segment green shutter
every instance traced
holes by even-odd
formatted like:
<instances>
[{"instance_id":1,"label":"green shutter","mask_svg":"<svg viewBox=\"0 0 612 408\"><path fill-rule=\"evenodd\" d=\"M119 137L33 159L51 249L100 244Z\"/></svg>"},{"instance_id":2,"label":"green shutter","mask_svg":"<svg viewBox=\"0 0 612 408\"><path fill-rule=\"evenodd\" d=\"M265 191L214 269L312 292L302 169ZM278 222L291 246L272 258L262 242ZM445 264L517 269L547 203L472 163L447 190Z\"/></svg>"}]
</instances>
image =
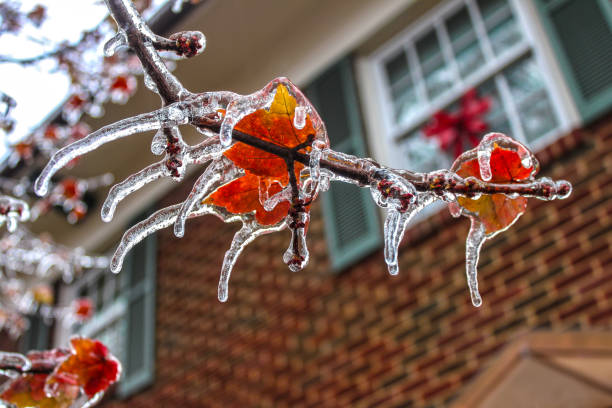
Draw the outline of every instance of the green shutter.
<instances>
[{"instance_id":1,"label":"green shutter","mask_svg":"<svg viewBox=\"0 0 612 408\"><path fill-rule=\"evenodd\" d=\"M322 195L322 200L327 241L333 270L337 272L378 248L382 244L377 210L368 190L346 183L332 182L330 190ZM306 92L325 122L332 147L336 150L364 157L366 152L354 79L350 60L347 57L332 67L311 83Z\"/></svg>"},{"instance_id":2,"label":"green shutter","mask_svg":"<svg viewBox=\"0 0 612 408\"><path fill-rule=\"evenodd\" d=\"M538 7L545 27L548 33L560 64L584 121L589 122L610 109L612 104L612 4L609 0L537 0Z\"/></svg>"},{"instance_id":3,"label":"green shutter","mask_svg":"<svg viewBox=\"0 0 612 408\"><path fill-rule=\"evenodd\" d=\"M123 377L118 389L120 397L126 397L151 384L154 378L154 372L155 304L156 244L155 235L151 235L131 250L127 256L124 265L124 283L126 289L123 296L126 306L125 354L123 364Z\"/></svg>"},{"instance_id":4,"label":"green shutter","mask_svg":"<svg viewBox=\"0 0 612 408\"><path fill-rule=\"evenodd\" d=\"M20 347L23 354L33 350L45 350L49 348L49 339L50 325L45 322L43 317L36 315L29 315L27 318L29 322L29 326L22 338Z\"/></svg>"}]
</instances>

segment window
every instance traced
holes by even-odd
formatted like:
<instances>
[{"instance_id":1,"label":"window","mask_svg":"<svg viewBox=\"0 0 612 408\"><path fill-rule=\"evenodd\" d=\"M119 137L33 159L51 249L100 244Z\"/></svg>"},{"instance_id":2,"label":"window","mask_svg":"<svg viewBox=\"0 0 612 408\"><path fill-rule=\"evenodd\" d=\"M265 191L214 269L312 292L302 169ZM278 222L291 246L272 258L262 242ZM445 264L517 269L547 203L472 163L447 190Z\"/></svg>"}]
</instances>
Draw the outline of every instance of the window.
<instances>
[{"instance_id":1,"label":"window","mask_svg":"<svg viewBox=\"0 0 612 408\"><path fill-rule=\"evenodd\" d=\"M154 235L147 238L131 250L125 258L123 270L118 274L111 274L108 270L92 271L87 273L76 283L73 290L74 296L90 298L96 306L96 313L92 319L76 329L75 333L102 341L123 364L122 379L118 386L118 392L121 397L125 397L141 389L152 382L154 374L154 338L156 249Z\"/></svg>"},{"instance_id":2,"label":"window","mask_svg":"<svg viewBox=\"0 0 612 408\"><path fill-rule=\"evenodd\" d=\"M552 83L547 79L545 66L519 12L526 2L507 0L452 0L444 3L420 19L417 24L395 38L372 56L385 122L384 132L394 152L390 160L394 166L426 171L449 167L454 157L447 152L441 151L435 139L427 138L420 130L439 109L454 111L459 98L469 89L476 88L480 96L488 97L493 103L485 118L490 129L506 133L536 149L560 133L564 121L563 106L551 96Z\"/></svg>"}]
</instances>

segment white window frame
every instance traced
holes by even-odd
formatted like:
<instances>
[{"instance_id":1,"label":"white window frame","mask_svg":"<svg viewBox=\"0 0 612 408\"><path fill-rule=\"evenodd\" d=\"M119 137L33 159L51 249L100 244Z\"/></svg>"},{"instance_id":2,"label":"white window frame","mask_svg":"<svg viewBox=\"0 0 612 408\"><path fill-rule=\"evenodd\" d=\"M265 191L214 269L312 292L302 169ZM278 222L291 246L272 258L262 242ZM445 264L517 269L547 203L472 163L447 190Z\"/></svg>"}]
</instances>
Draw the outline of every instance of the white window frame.
<instances>
[{"instance_id":1,"label":"white window frame","mask_svg":"<svg viewBox=\"0 0 612 408\"><path fill-rule=\"evenodd\" d=\"M580 124L580 117L553 53L537 14L537 10L531 0L507 0L523 37L522 41L516 44L499 57L494 56L488 37L482 34L483 26L475 0L449 0L429 10L414 23L388 41L372 54L358 60L357 67L360 95L365 111L366 125L374 157L394 167L406 167L406 161L402 154L402 149L396 148L403 137L416 129L437 111L459 99L466 90L479 84L501 72L505 68L522 57L531 54L540 71L558 123L558 127L530 144L531 149L538 151ZM485 68L468 78L459 80L447 91L430 103L428 107L403 124L396 124L394 117L395 113L386 78L385 63L402 48L409 54L411 71L418 67L414 62L414 43L432 28L443 34L439 36L441 50L447 65L453 68L454 59L449 60L448 49L450 43L444 27L444 20L463 6L467 6L486 62ZM518 118L516 113L508 112L508 119L514 129L522 129L515 124ZM500 85L500 99L511 98L509 94L504 95L508 89ZM526 141L520 132L511 136L522 141ZM421 86L421 80L414 85Z\"/></svg>"}]
</instances>

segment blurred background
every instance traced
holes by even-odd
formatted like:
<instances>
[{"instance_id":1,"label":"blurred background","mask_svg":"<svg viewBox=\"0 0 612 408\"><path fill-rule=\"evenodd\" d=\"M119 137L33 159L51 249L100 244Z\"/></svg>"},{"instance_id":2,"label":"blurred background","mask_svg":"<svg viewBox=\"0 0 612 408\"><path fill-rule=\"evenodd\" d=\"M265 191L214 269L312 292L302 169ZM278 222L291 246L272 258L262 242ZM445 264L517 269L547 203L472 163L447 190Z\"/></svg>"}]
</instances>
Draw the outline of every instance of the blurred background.
<instances>
[{"instance_id":1,"label":"blurred background","mask_svg":"<svg viewBox=\"0 0 612 408\"><path fill-rule=\"evenodd\" d=\"M75 298L90 297L97 312L86 324L66 327L34 318L17 346L24 350L64 345L73 331L103 340L124 364L123 378L103 406L260 407L612 407L612 3L607 0L299 0L203 0L176 14L161 5L152 18L159 35L193 29L206 34L207 50L195 59L178 63L174 72L192 92L224 89L249 94L277 76L287 76L307 93L326 123L333 149L370 158L393 167L421 171L448 168L460 150L467 150L487 131L505 132L537 152L542 176L569 180L575 189L567 200L546 202L530 199L527 212L508 231L485 243L478 268L483 307L471 306L465 278L465 239L469 226L466 219L454 219L443 206L434 207L412 223L401 247L399 276L389 276L382 255L382 218L368 191L336 182L314 207L309 231L310 265L299 274L288 271L282 260L289 232L260 237L244 251L233 271L228 303L217 302L217 282L222 259L237 228L210 216L189 221L182 240L166 229L147 239L129 254L124 270L117 276L104 269L88 272L69 285L58 283L54 288L59 304L68 304ZM183 201L199 173L195 171L180 185L165 180L144 189L122 203L113 222L106 224L99 219L99 206L109 188L103 186L91 194L88 215L73 226L66 223L64 214L50 213L31 226L35 232L48 231L60 243L100 253L112 251L124 230L156 209ZM150 152L150 134L113 142L87 155L68 173L84 178L111 172L117 181L157 160ZM140 76L137 90L126 106L108 105L102 118L87 118L91 129L159 107L159 98L145 88ZM186 139L196 142L200 137L186 129Z\"/></svg>"}]
</instances>

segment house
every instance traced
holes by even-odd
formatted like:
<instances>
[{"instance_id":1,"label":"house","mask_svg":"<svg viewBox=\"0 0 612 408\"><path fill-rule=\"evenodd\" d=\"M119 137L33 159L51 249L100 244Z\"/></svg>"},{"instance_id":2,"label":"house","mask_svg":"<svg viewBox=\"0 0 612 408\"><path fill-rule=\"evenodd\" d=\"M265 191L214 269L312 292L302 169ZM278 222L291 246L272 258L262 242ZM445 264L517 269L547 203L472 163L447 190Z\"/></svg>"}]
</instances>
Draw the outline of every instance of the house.
<instances>
[{"instance_id":1,"label":"house","mask_svg":"<svg viewBox=\"0 0 612 408\"><path fill-rule=\"evenodd\" d=\"M334 185L313 209L309 238L311 263L302 273L290 273L281 259L289 235L285 232L259 238L244 251L233 272L228 303L218 303L216 294L219 269L236 227L209 216L189 221L184 239L175 238L171 231L161 231L132 251L122 274L93 273L59 290L62 303L80 294L93 297L99 314L77 331L104 340L124 363L124 378L104 405L117 407L174 406L252 406L383 407L492 406L488 387L504 386L505 396L525 392L515 384L546 385L550 399L536 406L564 406L564 383L529 365L519 373L524 382L486 382L486 377L509 369L506 360L519 358L520 353L503 354L524 338L541 332L581 359L580 364L564 366L580 384L574 387L584 407L612 405L612 367L609 356L592 352L606 348L612 326L612 198L610 194L612 130L612 5L606 0L359 0L345 1L208 0L189 10L167 32L197 28L207 35L207 50L196 59L179 63L175 74L193 91L226 89L248 94L277 76L288 76L309 95L326 122L333 148L372 158L393 167L424 171L447 166L453 158L420 130L436 110L454 110L460 97L471 87L493 101L486 119L492 129L502 131L530 145L542 163L541 175L572 181L575 190L569 200L550 202L530 201L528 212L505 233L486 243L480 262L480 283L485 305L476 309L470 304L464 274L465 220L452 219L445 208L435 208L408 231L400 253L400 276L389 277L383 260L380 213L365 190L342 184ZM184 200L198 174L195 170L183 184L161 181L122 203L113 222L105 225L96 216L69 230L52 219L45 221L62 242L99 251L112 250L125 229L155 209ZM83 176L112 170L119 180L154 161L147 136L136 136L107 145L90 154L74 171ZM159 99L143 86L127 106L109 108L105 118L91 121L93 127L159 107ZM52 343L63 345L71 332L55 328ZM483 398L465 405L472 388Z\"/></svg>"}]
</instances>

